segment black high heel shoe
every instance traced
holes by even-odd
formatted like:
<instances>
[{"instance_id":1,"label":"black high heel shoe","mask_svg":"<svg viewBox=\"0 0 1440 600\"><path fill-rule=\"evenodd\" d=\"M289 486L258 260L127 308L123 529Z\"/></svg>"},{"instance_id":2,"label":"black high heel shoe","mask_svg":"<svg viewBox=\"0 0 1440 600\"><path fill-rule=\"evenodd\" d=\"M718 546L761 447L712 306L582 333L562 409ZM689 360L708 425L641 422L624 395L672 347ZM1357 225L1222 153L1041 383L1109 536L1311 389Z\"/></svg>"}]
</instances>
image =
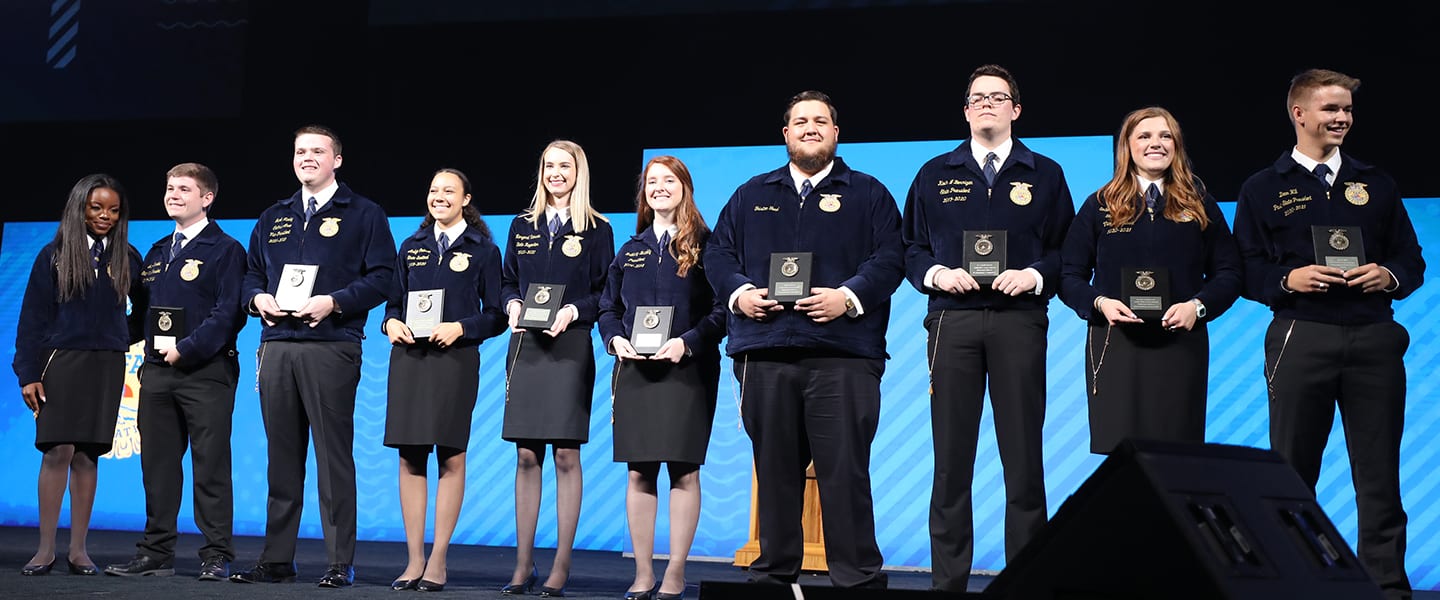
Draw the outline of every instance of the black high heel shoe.
<instances>
[{"instance_id":1,"label":"black high heel shoe","mask_svg":"<svg viewBox=\"0 0 1440 600\"><path fill-rule=\"evenodd\" d=\"M660 592L657 584L657 587L653 600L681 600L684 596L684 586L681 591L677 593L668 593Z\"/></svg>"},{"instance_id":2,"label":"black high heel shoe","mask_svg":"<svg viewBox=\"0 0 1440 600\"><path fill-rule=\"evenodd\" d=\"M541 585L539 597L544 598L561 598L565 597L564 588L551 588L551 587Z\"/></svg>"},{"instance_id":3,"label":"black high heel shoe","mask_svg":"<svg viewBox=\"0 0 1440 600\"><path fill-rule=\"evenodd\" d=\"M500 589L500 593L508 595L524 595L530 593L535 587L538 581L538 568L532 565L532 572L524 581L518 584L507 584Z\"/></svg>"}]
</instances>

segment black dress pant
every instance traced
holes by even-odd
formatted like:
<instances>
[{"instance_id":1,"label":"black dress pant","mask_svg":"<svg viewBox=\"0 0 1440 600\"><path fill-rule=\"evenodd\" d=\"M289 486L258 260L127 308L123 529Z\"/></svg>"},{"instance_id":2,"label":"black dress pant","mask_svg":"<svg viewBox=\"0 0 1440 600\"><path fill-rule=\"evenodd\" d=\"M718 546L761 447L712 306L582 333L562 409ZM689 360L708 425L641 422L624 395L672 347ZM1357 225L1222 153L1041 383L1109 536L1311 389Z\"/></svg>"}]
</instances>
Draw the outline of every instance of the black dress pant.
<instances>
[{"instance_id":1,"label":"black dress pant","mask_svg":"<svg viewBox=\"0 0 1440 600\"><path fill-rule=\"evenodd\" d=\"M1270 435L1272 448L1287 459L1313 491L1318 482L1324 449L1332 427L1337 404L1340 411L1356 495L1359 534L1358 557L1390 598L1409 598L1411 587L1404 566L1407 518L1400 498L1399 465L1406 392L1406 378L1403 356L1409 344L1409 333L1394 321L1362 325L1345 326L1276 318L1265 335L1266 373L1270 380Z\"/></svg>"},{"instance_id":2,"label":"black dress pant","mask_svg":"<svg viewBox=\"0 0 1440 600\"><path fill-rule=\"evenodd\" d=\"M813 459L822 507L826 556L832 583L838 587L885 587L888 578L881 570L883 560L876 541L869 469L871 446L878 424L880 401L879 387L884 360L822 354L805 349L751 351L735 358L734 369L742 390L742 420L752 443L756 471L760 554L749 568L754 582L789 584L797 581L803 558L802 514L807 467Z\"/></svg>"},{"instance_id":3,"label":"black dress pant","mask_svg":"<svg viewBox=\"0 0 1440 600\"><path fill-rule=\"evenodd\" d=\"M973 514L972 483L986 386L988 378L996 438L1003 469L1006 497L1004 535L1007 560L1011 559L1045 526L1047 511L1042 448L1042 433L1046 404L1046 354L1048 319L1044 310L999 311L980 309L937 311L927 316L932 389L931 416L934 450L934 480L929 513L933 586L940 591L965 592L973 560Z\"/></svg>"},{"instance_id":4,"label":"black dress pant","mask_svg":"<svg viewBox=\"0 0 1440 600\"><path fill-rule=\"evenodd\" d=\"M141 461L146 510L146 524L143 538L137 545L138 552L162 561L173 559L177 535L177 520L182 497L184 479L182 460L188 448L191 454L192 496L195 523L207 542L198 550L201 560L217 556L231 562L235 557L232 541L233 501L231 446L232 421L238 373L237 359L232 352L191 369L184 370L162 364L146 363L141 370L137 422L142 441Z\"/></svg>"},{"instance_id":5,"label":"black dress pant","mask_svg":"<svg viewBox=\"0 0 1440 600\"><path fill-rule=\"evenodd\" d=\"M268 492L266 539L260 562L293 562L303 505L306 458L311 432L314 438L321 525L330 564L353 564L356 535L356 494L353 449L355 396L360 375L361 345L353 342L303 341L271 341L261 344L258 374L262 415L268 440Z\"/></svg>"}]
</instances>

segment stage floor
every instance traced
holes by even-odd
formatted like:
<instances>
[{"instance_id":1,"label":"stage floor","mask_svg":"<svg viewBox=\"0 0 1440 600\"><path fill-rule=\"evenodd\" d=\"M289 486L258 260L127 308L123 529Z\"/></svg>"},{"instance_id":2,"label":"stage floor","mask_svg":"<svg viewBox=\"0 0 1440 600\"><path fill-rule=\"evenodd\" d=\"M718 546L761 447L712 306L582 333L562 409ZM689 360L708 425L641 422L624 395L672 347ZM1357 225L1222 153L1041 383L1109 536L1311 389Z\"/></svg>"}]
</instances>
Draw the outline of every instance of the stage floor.
<instances>
[{"instance_id":1,"label":"stage floor","mask_svg":"<svg viewBox=\"0 0 1440 600\"><path fill-rule=\"evenodd\" d=\"M355 586L348 590L320 590L314 585L325 569L324 545L321 540L300 539L297 554L299 577L294 584L241 585L228 582L203 582L195 579L200 561L195 553L204 540L195 534L182 535L177 546L176 576L164 577L123 578L111 576L84 577L71 575L64 569L69 530L61 529L58 535L60 557L52 574L44 577L22 577L19 570L34 553L37 534L33 528L0 527L0 591L0 596L51 599L87 597L168 599L195 598L311 598L322 591L357 598L395 598L388 585L405 568L406 550L401 542L358 542ZM442 594L501 598L498 589L507 583L514 563L513 547L451 546L449 561L449 580ZM634 560L614 551L576 551L566 593L566 598L620 600L632 580ZM90 557L100 566L126 562L134 553L138 532L91 531L89 545ZM687 565L687 600L696 600L701 581L746 582L747 572L726 562L691 561ZM888 571L891 589L928 590L931 575L926 571ZM235 566L248 567L256 560L264 544L260 537L237 537L235 541L238 557ZM554 550L537 549L536 556L543 580ZM802 586L830 586L827 575L804 575L800 582ZM971 582L972 591L980 591L992 578L976 575ZM665 561L656 561L657 576Z\"/></svg>"}]
</instances>

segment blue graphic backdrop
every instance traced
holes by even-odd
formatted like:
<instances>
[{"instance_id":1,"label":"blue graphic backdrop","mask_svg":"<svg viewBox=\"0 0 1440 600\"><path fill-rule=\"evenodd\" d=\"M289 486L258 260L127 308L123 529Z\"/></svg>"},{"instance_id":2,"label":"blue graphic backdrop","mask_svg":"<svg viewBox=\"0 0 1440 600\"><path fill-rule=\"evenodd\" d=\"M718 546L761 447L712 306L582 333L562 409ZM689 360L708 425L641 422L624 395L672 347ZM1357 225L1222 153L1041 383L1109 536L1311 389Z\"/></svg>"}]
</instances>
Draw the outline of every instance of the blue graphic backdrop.
<instances>
[{"instance_id":1,"label":"blue graphic backdrop","mask_svg":"<svg viewBox=\"0 0 1440 600\"><path fill-rule=\"evenodd\" d=\"M883 405L872 465L879 542L888 566L928 568L927 507L933 466L928 416L923 297L906 283L896 292L889 337L890 360L882 383ZM1397 305L1397 319L1411 331L1412 345L1407 355L1409 394L1402 459L1403 492L1410 518L1408 566L1416 589L1440 588L1440 517L1430 508L1440 496L1440 476L1430 467L1440 450L1440 390L1430 373L1440 366L1437 321L1420 319L1426 309L1440 305L1433 266L1440 265L1434 242L1425 249L1432 283ZM454 543L505 546L514 545L513 446L499 439L505 344L500 337L482 345L481 387L474 412L465 503ZM1213 442L1268 447L1261 340L1270 312L1259 305L1243 300L1211 327L1211 378L1207 436ZM1045 430L1046 481L1052 513L1089 475L1101 460L1089 454L1082 366L1083 322L1056 300L1050 308L1048 371L1049 404ZM371 316L356 410L356 445L361 540L403 540L396 485L396 453L382 446L388 350L375 311ZM732 377L723 380L707 463L703 470L703 510L692 556L730 558L748 535L751 454L738 421ZM609 375L613 362L597 345L597 377L590 441L582 451L585 491L576 547L597 550L630 550L624 511L625 468L611 461ZM235 411L235 534L263 536L265 495L265 440L255 390L253 351L258 345L259 326L252 320L240 334L241 376ZM678 155L693 171L703 215L712 223L732 190L750 176L784 164L783 146L663 149L644 153ZM0 413L0 476L16 484L0 490L0 525L34 526L36 515L33 482L40 456L33 448L33 420L15 395ZM988 406L982 424L974 487L976 519L975 569L1003 569L1003 481ZM117 447L116 456L102 462L93 527L141 531L145 513L135 446ZM55 223L6 223L0 253L0 339L12 340L24 283L36 252L53 235ZM840 151L850 165L879 177L901 202L920 163L955 146L957 141L843 144ZM1028 145L1062 163L1077 204L1109 176L1113 146L1109 137L1025 140ZM1342 433L1336 424L1317 493L1322 505L1354 547L1356 515ZM1440 198L1406 201L1423 244L1440 238ZM553 476L548 465L537 544L555 545ZM132 222L132 237L141 251L173 229L171 222ZM301 536L320 538L313 476L308 484ZM634 214L609 215L619 245L634 231ZM221 227L246 243L254 220L220 220ZM668 552L665 494L661 493L656 552ZM126 398L117 430L132 445L133 400ZM415 230L420 218L393 217L391 227L397 239ZM180 530L194 533L188 490L181 511ZM510 217L486 217L491 228L503 239ZM0 373L0 389L18 389L12 372ZM14 348L6 343L0 361L10 361ZM1221 204L1233 220L1233 203ZM423 209L417 188L416 213Z\"/></svg>"}]
</instances>

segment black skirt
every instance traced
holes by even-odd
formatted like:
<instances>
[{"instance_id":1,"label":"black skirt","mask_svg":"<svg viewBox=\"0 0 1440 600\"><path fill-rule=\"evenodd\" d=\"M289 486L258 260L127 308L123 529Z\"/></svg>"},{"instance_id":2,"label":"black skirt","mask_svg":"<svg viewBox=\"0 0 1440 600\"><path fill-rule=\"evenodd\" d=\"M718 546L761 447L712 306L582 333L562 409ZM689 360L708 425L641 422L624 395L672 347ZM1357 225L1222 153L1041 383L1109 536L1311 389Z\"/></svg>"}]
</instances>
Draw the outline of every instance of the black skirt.
<instances>
[{"instance_id":1,"label":"black skirt","mask_svg":"<svg viewBox=\"0 0 1440 600\"><path fill-rule=\"evenodd\" d=\"M480 359L477 346L468 346L443 349L423 343L412 345L398 345L392 348L388 381L388 393L384 445L391 447L408 446L439 446L464 451L468 448L473 413L478 389Z\"/></svg>"},{"instance_id":2,"label":"black skirt","mask_svg":"<svg viewBox=\"0 0 1440 600\"><path fill-rule=\"evenodd\" d=\"M553 338L547 334L529 331L512 334L507 355L507 389L501 438L508 441L529 440L587 442L595 375L595 365L590 327L569 328L558 337Z\"/></svg>"},{"instance_id":3,"label":"black skirt","mask_svg":"<svg viewBox=\"0 0 1440 600\"><path fill-rule=\"evenodd\" d=\"M113 444L118 413L124 391L125 367L125 353L121 351L60 349L54 351L41 377L46 399L36 419L35 447L43 452L57 445L72 444L98 456L109 452Z\"/></svg>"},{"instance_id":4,"label":"black skirt","mask_svg":"<svg viewBox=\"0 0 1440 600\"><path fill-rule=\"evenodd\" d=\"M1204 443L1208 377L1209 342L1205 324L1197 323L1191 331L1166 331L1153 324L1114 326L1093 323L1088 326L1086 357L1086 379L1092 453L1108 454L1125 438Z\"/></svg>"},{"instance_id":5,"label":"black skirt","mask_svg":"<svg viewBox=\"0 0 1440 600\"><path fill-rule=\"evenodd\" d=\"M666 361L632 360L619 361L613 379L613 445L615 462L679 462L704 464L715 413L720 368L718 353L707 356L687 358L676 364Z\"/></svg>"}]
</instances>

